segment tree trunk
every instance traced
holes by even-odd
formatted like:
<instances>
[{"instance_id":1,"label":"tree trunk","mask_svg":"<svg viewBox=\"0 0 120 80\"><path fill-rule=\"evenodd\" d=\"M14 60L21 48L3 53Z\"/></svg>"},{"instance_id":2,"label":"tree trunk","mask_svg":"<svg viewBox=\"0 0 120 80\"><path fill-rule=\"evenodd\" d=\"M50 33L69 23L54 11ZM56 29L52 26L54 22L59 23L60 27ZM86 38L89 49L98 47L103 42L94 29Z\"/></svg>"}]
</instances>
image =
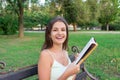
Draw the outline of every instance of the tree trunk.
<instances>
[{"instance_id":1,"label":"tree trunk","mask_svg":"<svg viewBox=\"0 0 120 80\"><path fill-rule=\"evenodd\" d=\"M18 34L19 38L23 38L24 36L24 32L23 21L22 16L19 16L19 36Z\"/></svg>"},{"instance_id":2,"label":"tree trunk","mask_svg":"<svg viewBox=\"0 0 120 80\"><path fill-rule=\"evenodd\" d=\"M108 32L109 30L109 26L108 22L106 26L107 30Z\"/></svg>"},{"instance_id":3,"label":"tree trunk","mask_svg":"<svg viewBox=\"0 0 120 80\"><path fill-rule=\"evenodd\" d=\"M18 18L19 22L18 20L19 26L19 36L18 34L19 38L23 38L24 36L24 32L23 19L23 6L21 1L19 1L18 3L19 9L19 13Z\"/></svg>"},{"instance_id":4,"label":"tree trunk","mask_svg":"<svg viewBox=\"0 0 120 80\"><path fill-rule=\"evenodd\" d=\"M76 31L76 25L77 24L73 23L73 31Z\"/></svg>"}]
</instances>

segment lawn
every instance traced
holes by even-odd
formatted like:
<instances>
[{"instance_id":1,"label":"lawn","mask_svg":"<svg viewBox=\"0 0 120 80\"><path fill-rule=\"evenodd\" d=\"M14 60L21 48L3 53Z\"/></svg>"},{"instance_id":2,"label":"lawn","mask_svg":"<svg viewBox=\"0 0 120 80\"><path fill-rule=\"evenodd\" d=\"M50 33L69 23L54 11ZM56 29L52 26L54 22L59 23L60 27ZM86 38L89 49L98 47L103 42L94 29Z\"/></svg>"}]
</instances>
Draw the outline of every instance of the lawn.
<instances>
[{"instance_id":1,"label":"lawn","mask_svg":"<svg viewBox=\"0 0 120 80\"><path fill-rule=\"evenodd\" d=\"M69 32L69 50L68 50L71 55L72 52L70 51L70 47L74 45L78 46L80 50L82 49L92 36L93 37L97 40L98 46L94 52L93 50L93 52L85 62L86 68L87 66L88 71L97 77L101 80L119 80L120 76L120 33L104 33L102 32L98 33L80 32ZM3 35L0 35L0 61L2 61L6 62L7 65L6 65L5 69L1 70L0 71L1 72L13 70L17 70L19 68L35 64L37 64L38 59L39 57L40 49L43 43L44 39L44 33L31 33L25 32L25 37L21 39L17 37L17 33L16 35L11 35L7 36ZM30 80L29 78L28 80Z\"/></svg>"}]
</instances>

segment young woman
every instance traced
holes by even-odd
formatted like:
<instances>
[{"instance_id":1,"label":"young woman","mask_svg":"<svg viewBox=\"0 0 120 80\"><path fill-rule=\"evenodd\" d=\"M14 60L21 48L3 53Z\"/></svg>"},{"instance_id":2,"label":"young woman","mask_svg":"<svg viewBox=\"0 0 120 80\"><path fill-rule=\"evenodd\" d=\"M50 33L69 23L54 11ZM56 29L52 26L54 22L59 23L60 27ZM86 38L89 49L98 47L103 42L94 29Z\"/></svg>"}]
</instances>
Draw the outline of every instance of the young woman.
<instances>
[{"instance_id":1,"label":"young woman","mask_svg":"<svg viewBox=\"0 0 120 80\"><path fill-rule=\"evenodd\" d=\"M45 41L43 46L42 49L39 60L38 65L38 74L39 80L74 80L75 78L75 74L79 72L80 68L78 67L81 65L75 65L74 62L72 64L68 56L68 54L66 50L67 50L68 38L68 25L66 21L63 17L57 17L50 21L50 22L46 28L45 37Z\"/></svg>"}]
</instances>

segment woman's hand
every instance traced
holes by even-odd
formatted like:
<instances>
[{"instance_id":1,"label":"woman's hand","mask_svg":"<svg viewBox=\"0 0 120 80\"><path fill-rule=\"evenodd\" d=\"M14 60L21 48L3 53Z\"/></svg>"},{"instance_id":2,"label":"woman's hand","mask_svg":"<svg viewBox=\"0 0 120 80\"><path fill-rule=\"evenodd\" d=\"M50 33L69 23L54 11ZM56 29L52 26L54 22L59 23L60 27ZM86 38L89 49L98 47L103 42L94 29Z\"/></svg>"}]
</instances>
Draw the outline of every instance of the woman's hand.
<instances>
[{"instance_id":1,"label":"woman's hand","mask_svg":"<svg viewBox=\"0 0 120 80\"><path fill-rule=\"evenodd\" d=\"M78 63L77 66L74 62L70 64L67 68L65 72L69 73L69 76L79 73L80 69L80 65Z\"/></svg>"},{"instance_id":2,"label":"woman's hand","mask_svg":"<svg viewBox=\"0 0 120 80\"><path fill-rule=\"evenodd\" d=\"M74 62L72 63L68 66L63 74L58 80L66 80L67 78L76 74L79 73L80 69L80 65L77 64L77 66Z\"/></svg>"},{"instance_id":3,"label":"woman's hand","mask_svg":"<svg viewBox=\"0 0 120 80\"><path fill-rule=\"evenodd\" d=\"M75 56L75 61L76 59L77 58L79 54L77 53L73 56Z\"/></svg>"}]
</instances>

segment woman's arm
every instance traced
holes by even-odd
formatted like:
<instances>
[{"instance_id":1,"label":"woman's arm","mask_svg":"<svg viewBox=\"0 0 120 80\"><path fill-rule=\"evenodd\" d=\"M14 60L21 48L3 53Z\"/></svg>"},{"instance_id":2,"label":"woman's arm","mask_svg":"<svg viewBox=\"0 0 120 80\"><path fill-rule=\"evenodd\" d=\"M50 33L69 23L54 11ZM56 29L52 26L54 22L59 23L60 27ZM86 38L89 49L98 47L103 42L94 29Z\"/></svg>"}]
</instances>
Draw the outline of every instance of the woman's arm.
<instances>
[{"instance_id":1,"label":"woman's arm","mask_svg":"<svg viewBox=\"0 0 120 80\"><path fill-rule=\"evenodd\" d=\"M38 64L38 76L39 80L50 80L51 64L52 60L49 54L47 53L45 52L47 51L42 51L40 55L40 58Z\"/></svg>"}]
</instances>

